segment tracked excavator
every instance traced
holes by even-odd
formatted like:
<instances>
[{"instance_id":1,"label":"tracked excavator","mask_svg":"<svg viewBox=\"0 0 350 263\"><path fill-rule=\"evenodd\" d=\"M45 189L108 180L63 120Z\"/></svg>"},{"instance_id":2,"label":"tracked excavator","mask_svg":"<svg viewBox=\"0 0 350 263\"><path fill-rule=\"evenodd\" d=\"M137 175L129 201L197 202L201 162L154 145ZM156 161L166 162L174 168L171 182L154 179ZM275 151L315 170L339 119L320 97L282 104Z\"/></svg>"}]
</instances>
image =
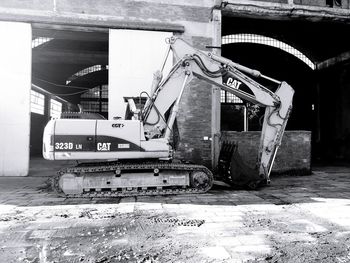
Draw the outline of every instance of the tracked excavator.
<instances>
[{"instance_id":1,"label":"tracked excavator","mask_svg":"<svg viewBox=\"0 0 350 263\"><path fill-rule=\"evenodd\" d=\"M70 117L50 120L44 129L43 144L43 157L48 160L77 160L77 165L61 169L53 180L53 187L61 194L72 197L108 196L112 197L198 193L207 192L212 186L214 178L212 172L205 166L174 160L174 146L172 135L184 90L194 78L198 78L229 92L248 102L265 107L257 164L255 168L246 167L234 147L229 149L230 155L224 174L219 178L232 184L245 185L254 188L259 185L268 184L272 167L292 108L293 88L286 83L278 81L223 57L197 49L180 38L167 38L168 51L161 70L155 74L150 94L145 93L148 98L141 111L134 110L132 119L112 119L114 120L84 118L82 114ZM256 82L256 78L263 78L277 87L275 92ZM162 74L166 60L176 58L169 73L164 76Z\"/></svg>"}]
</instances>

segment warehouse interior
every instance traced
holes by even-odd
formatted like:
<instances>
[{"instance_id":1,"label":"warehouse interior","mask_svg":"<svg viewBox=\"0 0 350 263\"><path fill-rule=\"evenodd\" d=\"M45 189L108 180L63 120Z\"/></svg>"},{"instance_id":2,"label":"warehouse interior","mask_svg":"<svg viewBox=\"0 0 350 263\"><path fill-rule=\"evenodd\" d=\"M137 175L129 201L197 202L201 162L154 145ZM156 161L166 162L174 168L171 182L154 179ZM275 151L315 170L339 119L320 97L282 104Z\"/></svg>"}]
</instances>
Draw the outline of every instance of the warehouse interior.
<instances>
[{"instance_id":1,"label":"warehouse interior","mask_svg":"<svg viewBox=\"0 0 350 263\"><path fill-rule=\"evenodd\" d=\"M58 113L61 111L79 111L78 103L81 105L84 111L96 112L107 118L108 106L108 31L100 32L93 31L87 32L82 30L82 28L58 29L53 29L37 28L33 27L32 32L32 97L37 102L36 107L40 108L38 111L31 114L31 131L30 152L31 156L41 156L42 140L43 129L48 121L55 113L55 109L50 100L55 100Z\"/></svg>"},{"instance_id":2,"label":"warehouse interior","mask_svg":"<svg viewBox=\"0 0 350 263\"><path fill-rule=\"evenodd\" d=\"M349 81L347 75L349 68L349 59L341 59L348 56L350 40L343 37L350 29L350 25L331 21L318 22L295 20L284 20L280 21L261 19L231 17L227 15L222 18L222 36L242 34L250 34L267 37L278 40L290 45L303 54L314 64L314 68L310 67L303 61L279 48L253 43L245 43L241 40L236 43L222 45L222 55L249 67L259 69L264 74L280 80L284 80L291 84L296 91L293 104L293 111L286 129L295 130L312 130L312 161L316 164L326 164L346 162L350 161L350 142L349 123L345 117L349 112ZM229 121L230 116L225 114L225 108L222 113L222 124ZM250 125L252 129L259 129L257 118ZM338 60L338 63L332 64L326 62ZM237 129L242 129L242 123ZM262 41L256 38L256 42ZM221 126L225 129L230 127Z\"/></svg>"},{"instance_id":3,"label":"warehouse interior","mask_svg":"<svg viewBox=\"0 0 350 263\"><path fill-rule=\"evenodd\" d=\"M98 114L100 118L109 118L109 105L109 98L123 97L126 101L128 97L137 98L141 91L150 89L150 85L139 85L145 78L149 84L153 71L159 67L164 54L162 50L166 45L164 39L172 33L162 32L117 30L116 35L126 35L126 41L115 40L121 45L129 45L129 50L124 46L124 54L120 53L118 47L113 46L114 53L118 63L117 76L111 77L114 82L117 77L121 87L126 82L133 83L134 89L117 88L113 97L108 90L109 78L109 55L109 44L110 34L108 29L98 28L70 27L40 25L32 28L32 87L31 94L32 102L30 144L30 157L42 157L42 140L44 127L50 119L59 117L61 112L82 112ZM152 46L142 47L142 41L154 42ZM113 104L110 108L113 110L121 108ZM170 64L166 62L165 71L169 68ZM157 48L158 54L153 54ZM138 40L133 43L131 39ZM119 114L124 118L124 113Z\"/></svg>"}]
</instances>

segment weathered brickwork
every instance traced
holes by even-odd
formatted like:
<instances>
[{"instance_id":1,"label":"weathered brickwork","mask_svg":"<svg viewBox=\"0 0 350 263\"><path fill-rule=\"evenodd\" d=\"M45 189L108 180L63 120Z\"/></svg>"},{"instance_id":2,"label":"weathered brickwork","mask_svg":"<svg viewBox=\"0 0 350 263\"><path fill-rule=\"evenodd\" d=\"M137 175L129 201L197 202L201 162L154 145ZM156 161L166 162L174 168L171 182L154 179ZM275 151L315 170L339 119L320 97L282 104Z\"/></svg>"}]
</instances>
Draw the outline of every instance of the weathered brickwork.
<instances>
[{"instance_id":1,"label":"weathered brickwork","mask_svg":"<svg viewBox=\"0 0 350 263\"><path fill-rule=\"evenodd\" d=\"M305 174L311 172L311 165L310 161L311 157L311 131L286 131L282 140L282 144L278 151L272 171L274 173L286 173L293 172ZM249 132L244 132L222 131L222 141L232 141L238 143L238 151L248 165L251 167L255 166L258 154L258 147L260 140L261 132L257 132L253 131Z\"/></svg>"},{"instance_id":2,"label":"weathered brickwork","mask_svg":"<svg viewBox=\"0 0 350 263\"><path fill-rule=\"evenodd\" d=\"M325 7L326 5L326 0L294 0L294 3L297 4L305 5L316 6L320 6Z\"/></svg>"},{"instance_id":3,"label":"weathered brickwork","mask_svg":"<svg viewBox=\"0 0 350 263\"><path fill-rule=\"evenodd\" d=\"M47 11L48 10L53 10L54 8L54 1L26 0L27 1L15 0L3 0L5 1L1 1L0 6L2 8L6 8L27 9L32 11L37 10Z\"/></svg>"},{"instance_id":4,"label":"weathered brickwork","mask_svg":"<svg viewBox=\"0 0 350 263\"><path fill-rule=\"evenodd\" d=\"M178 151L176 153L176 158L181 159L189 160L194 162L203 164L209 167L211 166L211 142L209 139L211 136L211 102L212 86L206 82L195 78L185 91L182 99L178 119L179 129L181 140ZM211 45L213 39L202 37L192 37L191 42L196 48L203 49L208 45Z\"/></svg>"},{"instance_id":5,"label":"weathered brickwork","mask_svg":"<svg viewBox=\"0 0 350 263\"><path fill-rule=\"evenodd\" d=\"M294 4L298 4L307 6L311 6L328 7L337 9L341 8L344 9L348 9L349 7L349 0L342 0L340 4L339 5L331 3L334 1L318 0L294 0Z\"/></svg>"},{"instance_id":6,"label":"weathered brickwork","mask_svg":"<svg viewBox=\"0 0 350 263\"><path fill-rule=\"evenodd\" d=\"M197 7L176 5L175 1L173 5L143 1L130 1L126 0L118 1L113 1L113 5L109 0L98 0L100 1L90 0L81 1L79 0L57 0L57 11L80 13L87 14L100 14L102 10L104 15L107 15L123 17L130 19L136 18L139 19L148 19L152 18L153 20L166 21L181 20L199 22L208 22L208 18L210 15L210 8Z\"/></svg>"},{"instance_id":7,"label":"weathered brickwork","mask_svg":"<svg viewBox=\"0 0 350 263\"><path fill-rule=\"evenodd\" d=\"M204 140L204 137L210 138L211 134L211 86L202 81L194 80L190 87L186 91L181 102L181 110L178 119L181 141L176 157L182 159L190 160L199 163L210 165L211 159L211 144L210 140Z\"/></svg>"}]
</instances>

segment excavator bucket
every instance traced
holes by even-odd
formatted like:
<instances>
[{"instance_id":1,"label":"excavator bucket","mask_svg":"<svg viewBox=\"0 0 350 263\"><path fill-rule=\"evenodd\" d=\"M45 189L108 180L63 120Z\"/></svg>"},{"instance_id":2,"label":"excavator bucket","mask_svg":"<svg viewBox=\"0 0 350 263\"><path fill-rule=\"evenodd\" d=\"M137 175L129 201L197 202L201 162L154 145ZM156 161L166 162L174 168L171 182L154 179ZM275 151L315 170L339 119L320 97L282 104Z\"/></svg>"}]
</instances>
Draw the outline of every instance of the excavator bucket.
<instances>
[{"instance_id":1,"label":"excavator bucket","mask_svg":"<svg viewBox=\"0 0 350 263\"><path fill-rule=\"evenodd\" d=\"M243 187L251 189L256 189L259 184L261 183L263 178L259 177L258 170L250 167L245 163L239 153L237 144L230 142L223 142L222 145L219 158L219 173L223 180L227 183L234 187Z\"/></svg>"}]
</instances>

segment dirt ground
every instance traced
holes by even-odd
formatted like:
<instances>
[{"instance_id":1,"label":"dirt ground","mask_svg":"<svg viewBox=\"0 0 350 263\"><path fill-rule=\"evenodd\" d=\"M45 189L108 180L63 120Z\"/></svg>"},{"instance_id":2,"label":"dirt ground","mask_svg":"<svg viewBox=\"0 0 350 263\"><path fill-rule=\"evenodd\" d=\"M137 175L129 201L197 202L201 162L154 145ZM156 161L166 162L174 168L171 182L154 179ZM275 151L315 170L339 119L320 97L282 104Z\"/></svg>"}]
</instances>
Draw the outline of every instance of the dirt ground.
<instances>
[{"instance_id":1,"label":"dirt ground","mask_svg":"<svg viewBox=\"0 0 350 263\"><path fill-rule=\"evenodd\" d=\"M160 262L331 262L350 262L350 168L342 167L317 168L311 176L280 176L272 179L272 185L256 191L231 190L222 186L217 186L207 194L197 195L104 199L93 198L87 199L66 199L58 197L46 188L47 177L42 175L23 178L0 178L0 262Z\"/></svg>"}]
</instances>

